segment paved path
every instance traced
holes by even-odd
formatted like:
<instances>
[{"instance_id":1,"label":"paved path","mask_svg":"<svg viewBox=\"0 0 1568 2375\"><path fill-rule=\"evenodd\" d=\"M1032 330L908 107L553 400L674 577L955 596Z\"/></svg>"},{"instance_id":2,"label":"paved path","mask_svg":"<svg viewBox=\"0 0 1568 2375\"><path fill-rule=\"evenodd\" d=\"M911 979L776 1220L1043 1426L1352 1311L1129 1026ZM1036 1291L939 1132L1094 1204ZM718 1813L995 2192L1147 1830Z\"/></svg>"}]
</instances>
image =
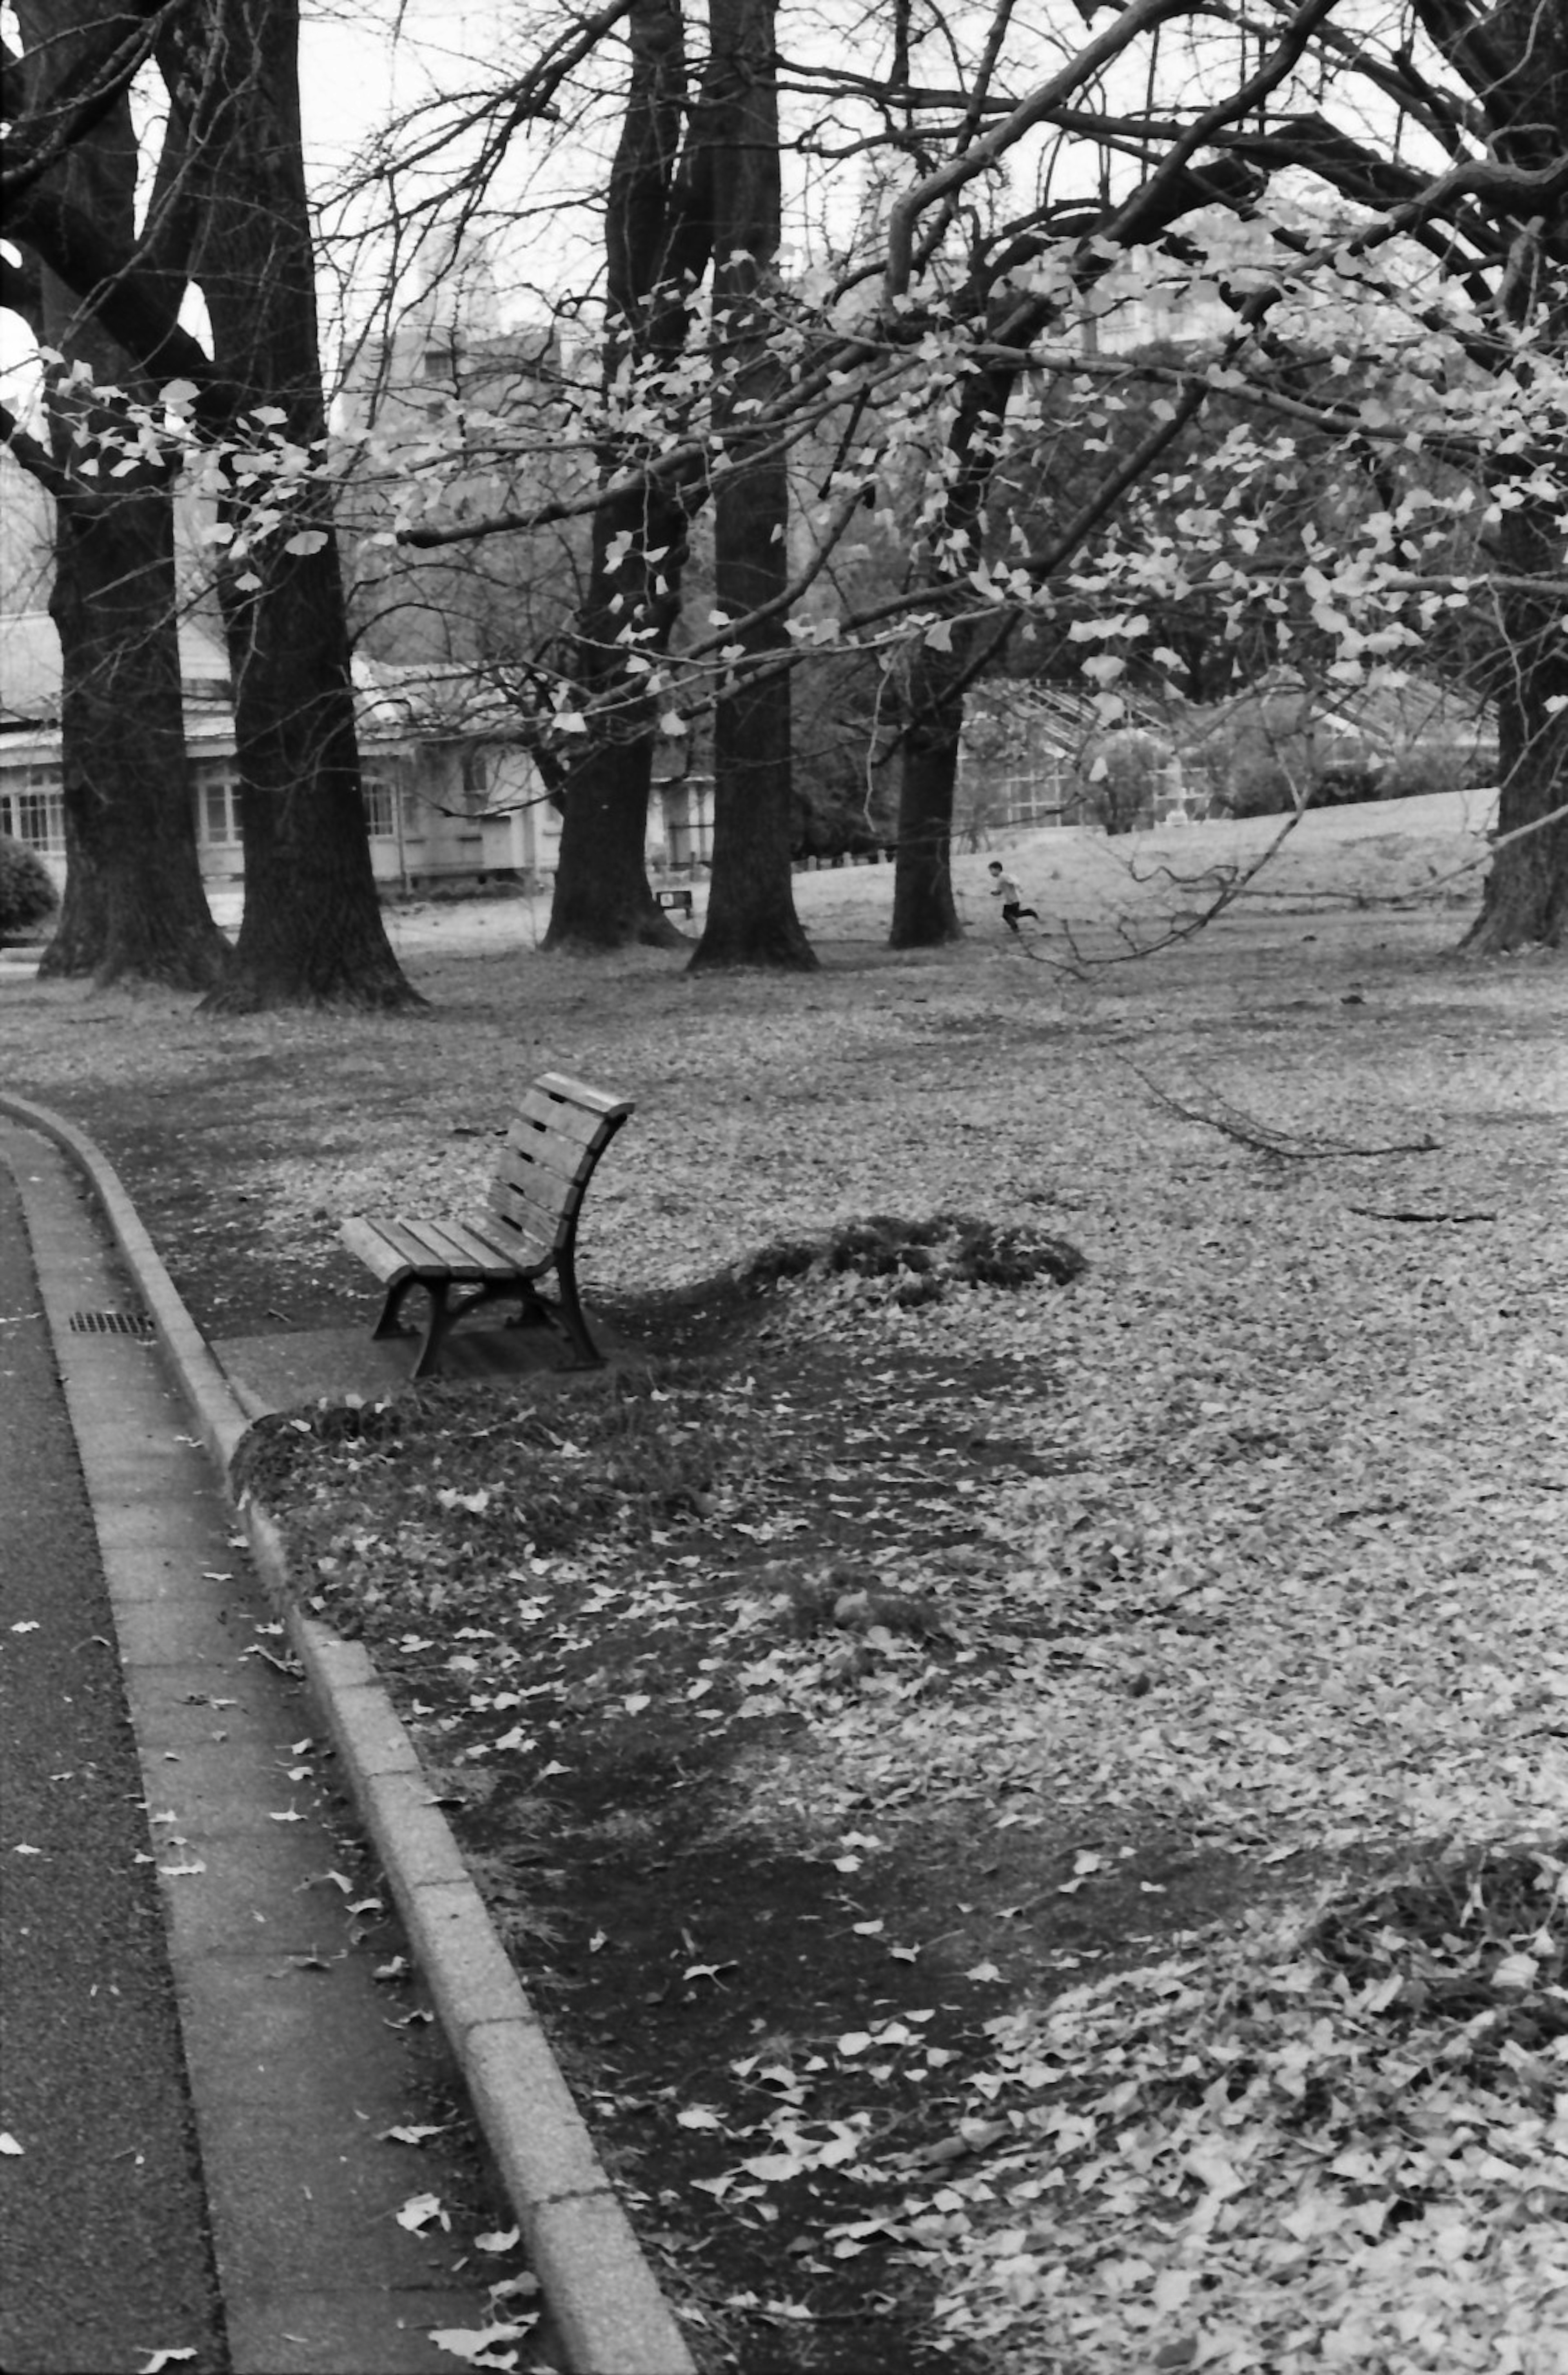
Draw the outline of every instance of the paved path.
<instances>
[{"instance_id":1,"label":"paved path","mask_svg":"<svg viewBox=\"0 0 1568 2375\"><path fill-rule=\"evenodd\" d=\"M0 2156L0 2361L9 2375L141 2368L156 2349L195 2349L194 2375L412 2375L457 2365L429 2332L488 2322L482 2283L455 2268L472 2226L504 2223L493 2195L417 2234L395 2217L411 2195L474 2193L474 2165L434 2138L420 2150L385 2142L389 2127L431 2121L430 2088L444 2082L433 2029L393 2029L410 2003L372 1977L393 1944L308 1702L273 1660L283 1645L234 1537L230 1515L156 1351L134 1334L71 1328L72 1315L132 1312L136 1305L69 1167L45 1140L0 1121L0 1677L8 1747L0 1838L5 1905L0 2124L24 2149Z\"/></svg>"},{"instance_id":2,"label":"paved path","mask_svg":"<svg viewBox=\"0 0 1568 2375\"><path fill-rule=\"evenodd\" d=\"M0 2364L11 2370L138 2367L159 2347L194 2348L193 2375L229 2366L178 2021L136 1755L95 1532L12 1176L0 1164L0 2125L23 2149L0 2158Z\"/></svg>"}]
</instances>

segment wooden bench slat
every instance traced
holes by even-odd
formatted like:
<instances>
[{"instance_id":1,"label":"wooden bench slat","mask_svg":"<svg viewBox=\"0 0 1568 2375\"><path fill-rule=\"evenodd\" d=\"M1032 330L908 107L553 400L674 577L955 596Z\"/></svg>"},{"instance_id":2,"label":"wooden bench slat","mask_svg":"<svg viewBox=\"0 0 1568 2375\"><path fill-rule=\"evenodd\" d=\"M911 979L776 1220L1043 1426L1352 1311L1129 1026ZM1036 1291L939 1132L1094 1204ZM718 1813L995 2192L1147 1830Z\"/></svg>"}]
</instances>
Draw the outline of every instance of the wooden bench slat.
<instances>
[{"instance_id":1,"label":"wooden bench slat","mask_svg":"<svg viewBox=\"0 0 1568 2375\"><path fill-rule=\"evenodd\" d=\"M462 1278L471 1274L483 1278L505 1277L512 1265L507 1256L470 1235L463 1223L447 1220L427 1221L420 1223L420 1230L436 1251L442 1252L454 1277Z\"/></svg>"},{"instance_id":2,"label":"wooden bench slat","mask_svg":"<svg viewBox=\"0 0 1568 2375\"><path fill-rule=\"evenodd\" d=\"M539 1181L539 1192L548 1192L546 1185L555 1179L562 1190L587 1186L598 1158L598 1147L565 1147L540 1138L526 1138L518 1145L504 1144L497 1160L497 1178L521 1188L534 1178Z\"/></svg>"},{"instance_id":3,"label":"wooden bench slat","mask_svg":"<svg viewBox=\"0 0 1568 2375\"><path fill-rule=\"evenodd\" d=\"M571 1076L555 1072L549 1072L538 1077L532 1089L548 1093L579 1107L584 1107L607 1118L627 1118L635 1109L634 1101L609 1092L601 1091Z\"/></svg>"},{"instance_id":4,"label":"wooden bench slat","mask_svg":"<svg viewBox=\"0 0 1568 2375\"><path fill-rule=\"evenodd\" d=\"M574 1209L554 1211L499 1187L493 1192L489 1209L493 1221L507 1232L533 1247L553 1249L568 1240L575 1215Z\"/></svg>"},{"instance_id":5,"label":"wooden bench slat","mask_svg":"<svg viewBox=\"0 0 1568 2375\"><path fill-rule=\"evenodd\" d=\"M395 1218L369 1219L360 1216L345 1223L340 1233L342 1240L384 1279L395 1271L439 1267L421 1237Z\"/></svg>"},{"instance_id":6,"label":"wooden bench slat","mask_svg":"<svg viewBox=\"0 0 1568 2375\"><path fill-rule=\"evenodd\" d=\"M487 1212L466 1216L461 1225L464 1234L485 1257L503 1265L515 1265L517 1250L517 1234L504 1225L493 1215Z\"/></svg>"},{"instance_id":7,"label":"wooden bench slat","mask_svg":"<svg viewBox=\"0 0 1568 2375\"><path fill-rule=\"evenodd\" d=\"M402 1240L411 1247L413 1265L421 1270L441 1270L451 1267L452 1256L450 1248L440 1236L439 1228L423 1218L415 1220L405 1214L397 1214L391 1225Z\"/></svg>"},{"instance_id":8,"label":"wooden bench slat","mask_svg":"<svg viewBox=\"0 0 1568 2375\"><path fill-rule=\"evenodd\" d=\"M339 1225L339 1242L385 1283L394 1271L407 1267L405 1252L387 1239L384 1227L362 1216L355 1216Z\"/></svg>"},{"instance_id":9,"label":"wooden bench slat","mask_svg":"<svg viewBox=\"0 0 1568 2375\"><path fill-rule=\"evenodd\" d=\"M532 1092L525 1097L505 1137L507 1148L554 1149L556 1161L572 1160L567 1149L580 1150L589 1160L612 1134L603 1116L554 1104Z\"/></svg>"}]
</instances>

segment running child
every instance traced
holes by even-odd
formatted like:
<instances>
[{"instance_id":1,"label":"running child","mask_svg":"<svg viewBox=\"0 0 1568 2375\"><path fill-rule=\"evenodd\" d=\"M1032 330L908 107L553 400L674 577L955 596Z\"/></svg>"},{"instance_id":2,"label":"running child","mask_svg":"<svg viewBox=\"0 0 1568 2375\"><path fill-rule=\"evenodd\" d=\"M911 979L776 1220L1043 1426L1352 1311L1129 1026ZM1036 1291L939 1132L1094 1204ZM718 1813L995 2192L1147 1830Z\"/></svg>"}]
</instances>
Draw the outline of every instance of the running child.
<instances>
[{"instance_id":1,"label":"running child","mask_svg":"<svg viewBox=\"0 0 1568 2375\"><path fill-rule=\"evenodd\" d=\"M1016 879L1005 871L1000 861L991 861L988 870L994 879L991 896L1002 899L1002 919L1012 933L1019 934L1019 918L1025 916L1040 921L1038 911L1022 904L1022 892Z\"/></svg>"}]
</instances>

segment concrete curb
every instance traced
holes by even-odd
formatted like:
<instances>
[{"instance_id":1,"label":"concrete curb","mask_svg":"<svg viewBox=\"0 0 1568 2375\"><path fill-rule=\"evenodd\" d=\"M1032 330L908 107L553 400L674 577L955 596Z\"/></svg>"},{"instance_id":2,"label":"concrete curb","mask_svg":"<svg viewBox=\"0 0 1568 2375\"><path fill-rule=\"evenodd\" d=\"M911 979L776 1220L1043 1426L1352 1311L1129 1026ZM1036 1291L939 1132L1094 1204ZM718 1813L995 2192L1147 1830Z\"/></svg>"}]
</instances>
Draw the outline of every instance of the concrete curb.
<instances>
[{"instance_id":1,"label":"concrete curb","mask_svg":"<svg viewBox=\"0 0 1568 2375\"><path fill-rule=\"evenodd\" d=\"M417 1751L361 1644L345 1640L299 1610L291 1593L281 1536L272 1516L249 1495L239 1505L258 1568L329 1727L350 1790L384 1870L417 1960L511 2202L572 2375L695 2375L694 2361L641 2250L532 2008L422 1773ZM58 1115L2 1090L0 1110L58 1144L88 1180L161 1341L203 1439L231 1495L230 1463L252 1417L184 1306L115 1172L93 1143Z\"/></svg>"}]
</instances>

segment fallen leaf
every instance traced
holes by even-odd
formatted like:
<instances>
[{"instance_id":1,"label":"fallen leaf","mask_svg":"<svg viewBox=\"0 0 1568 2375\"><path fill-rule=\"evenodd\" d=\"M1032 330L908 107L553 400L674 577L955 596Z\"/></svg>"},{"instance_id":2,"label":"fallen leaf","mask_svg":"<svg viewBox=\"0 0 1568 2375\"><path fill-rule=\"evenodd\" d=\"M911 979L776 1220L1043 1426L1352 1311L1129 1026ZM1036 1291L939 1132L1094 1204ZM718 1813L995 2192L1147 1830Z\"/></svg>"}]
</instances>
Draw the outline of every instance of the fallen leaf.
<instances>
[{"instance_id":1,"label":"fallen leaf","mask_svg":"<svg viewBox=\"0 0 1568 2375\"><path fill-rule=\"evenodd\" d=\"M395 2213L396 2222L410 2232L421 2232L433 2222L438 2221L443 2228L449 2228L450 2221L438 2196L432 2193L424 2193L408 2198Z\"/></svg>"},{"instance_id":2,"label":"fallen leaf","mask_svg":"<svg viewBox=\"0 0 1568 2375\"><path fill-rule=\"evenodd\" d=\"M537 2322L532 2316L523 2322L512 2322L477 2330L454 2328L428 2330L428 2338L439 2348L476 2368L511 2369L517 2368L517 2352L509 2350L505 2356L496 2356L498 2346L525 2339Z\"/></svg>"}]
</instances>

